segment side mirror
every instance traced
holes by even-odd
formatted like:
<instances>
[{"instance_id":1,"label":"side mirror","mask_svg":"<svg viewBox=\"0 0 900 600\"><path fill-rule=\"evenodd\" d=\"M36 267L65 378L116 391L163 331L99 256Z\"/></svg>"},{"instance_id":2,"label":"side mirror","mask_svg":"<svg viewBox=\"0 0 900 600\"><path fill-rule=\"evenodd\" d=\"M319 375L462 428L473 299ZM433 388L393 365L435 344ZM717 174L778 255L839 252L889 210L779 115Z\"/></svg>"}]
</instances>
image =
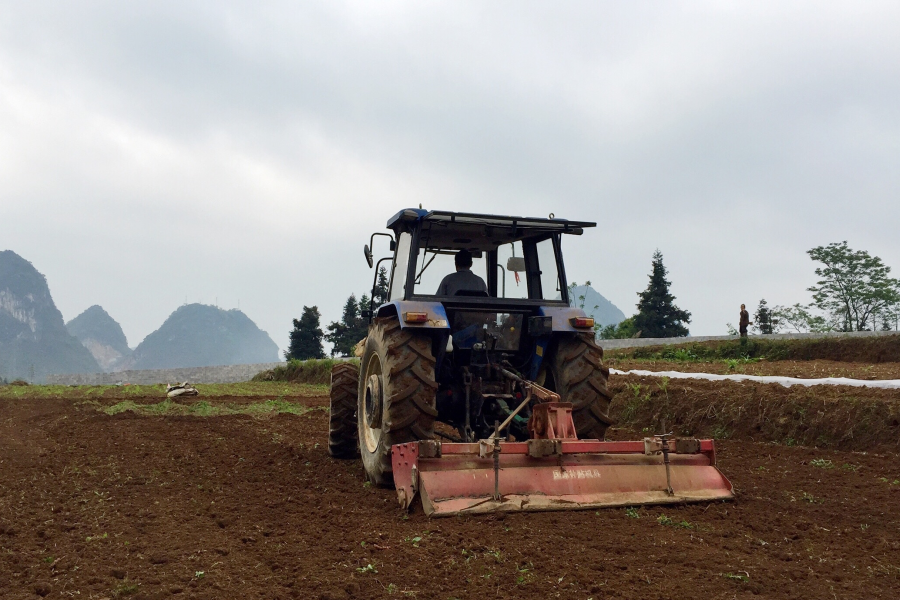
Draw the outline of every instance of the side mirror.
<instances>
[{"instance_id":1,"label":"side mirror","mask_svg":"<svg viewBox=\"0 0 900 600\"><path fill-rule=\"evenodd\" d=\"M364 254L369 267L372 268L373 266L373 255L371 249L367 243L364 247Z\"/></svg>"},{"instance_id":2,"label":"side mirror","mask_svg":"<svg viewBox=\"0 0 900 600\"><path fill-rule=\"evenodd\" d=\"M518 272L526 272L526 265L524 257L510 257L507 262L507 271Z\"/></svg>"}]
</instances>

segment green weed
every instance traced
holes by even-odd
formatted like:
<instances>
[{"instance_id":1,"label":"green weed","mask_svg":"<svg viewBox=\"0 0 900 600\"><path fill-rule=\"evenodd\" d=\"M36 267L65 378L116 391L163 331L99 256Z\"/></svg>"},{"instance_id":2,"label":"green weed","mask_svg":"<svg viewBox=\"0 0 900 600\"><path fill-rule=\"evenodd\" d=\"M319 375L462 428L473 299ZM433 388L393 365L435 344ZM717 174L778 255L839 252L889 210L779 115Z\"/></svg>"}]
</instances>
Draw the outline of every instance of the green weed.
<instances>
[{"instance_id":1,"label":"green weed","mask_svg":"<svg viewBox=\"0 0 900 600\"><path fill-rule=\"evenodd\" d=\"M634 384L628 383L627 385L631 392L633 397L628 400L622 410L621 419L624 423L633 419L644 404L650 401L651 397L651 393L649 389L644 394L644 387L638 383Z\"/></svg>"},{"instance_id":2,"label":"green weed","mask_svg":"<svg viewBox=\"0 0 900 600\"><path fill-rule=\"evenodd\" d=\"M801 496L802 500L809 503L824 503L824 500L804 491Z\"/></svg>"},{"instance_id":3,"label":"green weed","mask_svg":"<svg viewBox=\"0 0 900 600\"><path fill-rule=\"evenodd\" d=\"M719 424L713 429L712 434L712 439L727 439L731 436L731 432L723 425Z\"/></svg>"},{"instance_id":4,"label":"green weed","mask_svg":"<svg viewBox=\"0 0 900 600\"><path fill-rule=\"evenodd\" d=\"M135 582L130 582L126 580L120 583L112 592L115 597L126 596L133 594L139 590L140 584Z\"/></svg>"},{"instance_id":5,"label":"green weed","mask_svg":"<svg viewBox=\"0 0 900 600\"><path fill-rule=\"evenodd\" d=\"M635 507L628 507L625 511L626 516L627 516L634 519L639 519L640 515L638 511Z\"/></svg>"},{"instance_id":6,"label":"green weed","mask_svg":"<svg viewBox=\"0 0 900 600\"><path fill-rule=\"evenodd\" d=\"M517 571L519 574L516 580L517 585L522 586L528 584L533 578L533 564L529 562L529 563L520 565L517 567Z\"/></svg>"},{"instance_id":7,"label":"green weed","mask_svg":"<svg viewBox=\"0 0 900 600\"><path fill-rule=\"evenodd\" d=\"M835 466L831 460L825 459L814 459L810 461L811 465L818 468L827 469L833 469Z\"/></svg>"},{"instance_id":8,"label":"green weed","mask_svg":"<svg viewBox=\"0 0 900 600\"><path fill-rule=\"evenodd\" d=\"M657 522L662 525L671 527L689 529L694 529L694 525L685 520L677 521L663 514L658 517Z\"/></svg>"}]
</instances>

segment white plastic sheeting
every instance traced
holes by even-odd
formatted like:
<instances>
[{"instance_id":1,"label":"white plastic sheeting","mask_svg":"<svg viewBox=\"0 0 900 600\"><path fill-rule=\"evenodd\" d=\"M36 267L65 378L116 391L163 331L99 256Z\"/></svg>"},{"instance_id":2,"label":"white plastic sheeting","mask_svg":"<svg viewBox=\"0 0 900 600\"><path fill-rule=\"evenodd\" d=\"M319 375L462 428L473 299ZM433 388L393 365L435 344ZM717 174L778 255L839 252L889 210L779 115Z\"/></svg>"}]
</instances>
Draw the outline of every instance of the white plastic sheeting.
<instances>
[{"instance_id":1,"label":"white plastic sheeting","mask_svg":"<svg viewBox=\"0 0 900 600\"><path fill-rule=\"evenodd\" d=\"M867 387L889 389L900 389L900 380L864 380L845 378L827 378L811 379L775 376L760 376L737 374L730 374L726 375L703 373L691 373L672 371L664 371L660 372L641 370L622 371L610 368L610 373L619 375L628 374L640 376L667 377L673 379L701 379L713 381L751 381L765 383L777 383L787 387L794 385L812 386L819 385L840 385L860 387Z\"/></svg>"}]
</instances>

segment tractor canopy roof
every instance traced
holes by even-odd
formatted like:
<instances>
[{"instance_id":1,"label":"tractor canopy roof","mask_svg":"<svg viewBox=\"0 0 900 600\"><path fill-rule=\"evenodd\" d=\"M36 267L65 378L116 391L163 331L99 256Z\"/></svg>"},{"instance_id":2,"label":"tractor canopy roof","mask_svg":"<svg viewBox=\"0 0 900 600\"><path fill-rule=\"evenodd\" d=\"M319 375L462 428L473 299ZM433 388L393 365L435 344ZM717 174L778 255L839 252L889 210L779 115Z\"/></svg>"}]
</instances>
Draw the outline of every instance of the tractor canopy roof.
<instances>
[{"instance_id":1,"label":"tractor canopy roof","mask_svg":"<svg viewBox=\"0 0 900 600\"><path fill-rule=\"evenodd\" d=\"M403 231L412 231L419 229L428 240L427 245L431 247L448 248L476 248L486 250L494 249L500 245L525 239L544 238L560 233L580 235L586 227L595 227L596 223L553 218L540 218L452 212L446 211L430 211L422 209L403 209L388 220L387 226L397 234Z\"/></svg>"}]
</instances>

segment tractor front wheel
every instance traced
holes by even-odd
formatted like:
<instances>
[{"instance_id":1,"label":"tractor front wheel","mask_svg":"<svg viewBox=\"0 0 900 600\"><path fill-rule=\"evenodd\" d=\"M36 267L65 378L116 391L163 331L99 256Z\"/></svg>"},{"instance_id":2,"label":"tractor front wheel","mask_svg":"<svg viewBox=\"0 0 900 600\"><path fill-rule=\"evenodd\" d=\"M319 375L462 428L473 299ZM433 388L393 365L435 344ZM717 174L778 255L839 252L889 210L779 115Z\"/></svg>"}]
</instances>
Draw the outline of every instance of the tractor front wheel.
<instances>
[{"instance_id":1,"label":"tractor front wheel","mask_svg":"<svg viewBox=\"0 0 900 600\"><path fill-rule=\"evenodd\" d=\"M431 350L431 339L413 331L403 331L397 318L378 318L370 327L360 370L357 411L359 446L364 468L370 480L379 485L393 486L391 445L434 438L433 424L438 413L435 407L435 360Z\"/></svg>"},{"instance_id":2,"label":"tractor front wheel","mask_svg":"<svg viewBox=\"0 0 900 600\"><path fill-rule=\"evenodd\" d=\"M337 458L354 458L359 455L357 421L356 416L359 369L355 364L348 362L342 362L337 364L332 368L331 377L329 431L328 446L330 456Z\"/></svg>"},{"instance_id":3,"label":"tractor front wheel","mask_svg":"<svg viewBox=\"0 0 900 600\"><path fill-rule=\"evenodd\" d=\"M602 363L603 350L595 342L592 334L577 334L570 337L561 337L558 341L555 354L550 362L549 368L553 381L553 388L565 401L573 404L572 414L578 437L582 439L603 439L607 428L614 422L609 416L611 397L607 385L609 371Z\"/></svg>"}]
</instances>

